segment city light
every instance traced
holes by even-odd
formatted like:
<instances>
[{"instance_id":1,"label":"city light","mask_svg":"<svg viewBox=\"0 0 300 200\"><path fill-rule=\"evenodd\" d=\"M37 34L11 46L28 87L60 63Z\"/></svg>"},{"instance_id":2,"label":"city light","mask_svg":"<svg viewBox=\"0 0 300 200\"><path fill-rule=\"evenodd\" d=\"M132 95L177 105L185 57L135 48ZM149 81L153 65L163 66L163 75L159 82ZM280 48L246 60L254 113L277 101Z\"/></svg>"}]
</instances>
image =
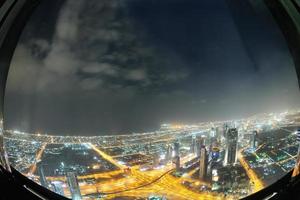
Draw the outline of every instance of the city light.
<instances>
[{"instance_id":1,"label":"city light","mask_svg":"<svg viewBox=\"0 0 300 200\"><path fill-rule=\"evenodd\" d=\"M226 192L228 198L243 197L260 190L273 182L275 176L279 178L294 167L298 144L296 130L298 124L291 124L286 118L298 118L300 113L295 112L283 114L260 115L236 121L216 122L211 122L188 125L162 125L160 130L146 133L127 135L85 137L81 136L59 136L27 133L23 134L15 130L6 130L5 143L12 164L16 169L47 188L65 196L80 199L88 195L100 193L110 198L121 196L148 197L154 192L166 198L191 199L196 199L200 196L207 199L214 199ZM282 116L281 121L273 116ZM163 195L160 191L165 191Z\"/></svg>"}]
</instances>

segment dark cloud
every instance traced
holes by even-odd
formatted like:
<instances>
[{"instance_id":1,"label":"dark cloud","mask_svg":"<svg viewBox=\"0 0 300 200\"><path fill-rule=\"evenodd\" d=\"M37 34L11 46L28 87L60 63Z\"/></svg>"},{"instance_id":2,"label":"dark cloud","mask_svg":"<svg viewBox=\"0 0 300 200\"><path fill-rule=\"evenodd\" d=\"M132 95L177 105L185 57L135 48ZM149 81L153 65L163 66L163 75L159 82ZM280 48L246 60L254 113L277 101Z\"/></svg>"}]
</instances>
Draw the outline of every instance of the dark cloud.
<instances>
[{"instance_id":1,"label":"dark cloud","mask_svg":"<svg viewBox=\"0 0 300 200\"><path fill-rule=\"evenodd\" d=\"M244 5L235 7L241 10L248 9L240 15L231 10L236 8L228 6L225 1L190 1L174 0L170 1L106 0L73 1L69 0L60 5L55 1L42 3L24 32L13 59L8 80L5 111L7 127L21 129L32 132L38 130L55 132L53 134L113 134L152 130L157 129L161 123L175 121L189 123L209 120L237 118L265 111L276 111L297 106L299 97L296 77L292 61L283 38L270 15L261 16ZM244 20L252 26L241 26ZM46 12L45 8L50 8L51 13ZM261 17L268 20L260 20Z\"/></svg>"}]
</instances>

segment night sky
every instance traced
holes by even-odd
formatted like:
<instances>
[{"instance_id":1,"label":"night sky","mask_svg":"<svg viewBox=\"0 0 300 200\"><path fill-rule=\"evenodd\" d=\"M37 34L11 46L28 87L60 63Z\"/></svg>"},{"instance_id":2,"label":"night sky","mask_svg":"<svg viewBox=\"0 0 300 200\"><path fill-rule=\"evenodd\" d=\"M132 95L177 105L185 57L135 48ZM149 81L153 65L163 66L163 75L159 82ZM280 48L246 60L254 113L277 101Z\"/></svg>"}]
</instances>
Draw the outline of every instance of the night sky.
<instances>
[{"instance_id":1,"label":"night sky","mask_svg":"<svg viewBox=\"0 0 300 200\"><path fill-rule=\"evenodd\" d=\"M24 30L12 61L8 79L5 101L5 125L7 129L17 129L30 132L40 131L58 135L96 135L119 134L157 130L162 123L195 123L203 121L236 119L264 112L277 112L299 106L299 90L293 62L284 39L276 24L262 3L251 4L246 1L236 1L240 4L232 4L230 0L97 0L73 0L57 1L43 1Z\"/></svg>"}]
</instances>

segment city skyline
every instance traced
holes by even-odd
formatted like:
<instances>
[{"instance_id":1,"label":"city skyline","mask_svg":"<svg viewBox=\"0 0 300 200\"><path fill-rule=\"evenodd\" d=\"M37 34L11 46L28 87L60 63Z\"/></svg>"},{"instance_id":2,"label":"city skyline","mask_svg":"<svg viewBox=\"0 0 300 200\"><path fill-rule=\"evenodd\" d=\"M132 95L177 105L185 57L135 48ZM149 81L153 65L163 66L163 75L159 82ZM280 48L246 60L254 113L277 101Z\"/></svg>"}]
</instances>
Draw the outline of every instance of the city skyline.
<instances>
[{"instance_id":1,"label":"city skyline","mask_svg":"<svg viewBox=\"0 0 300 200\"><path fill-rule=\"evenodd\" d=\"M160 130L153 132L123 135L97 136L60 136L41 134L33 134L12 130L5 130L4 143L12 166L30 179L55 192L74 199L94 198L109 199L116 199L120 198L133 199L139 198L146 199L154 197L160 199L196 199L203 198L238 199L252 194L270 185L292 170L296 163L296 158L300 155L297 149L299 145L298 136L299 138L300 110L278 113L267 113L233 121L178 125L163 124Z\"/></svg>"},{"instance_id":2,"label":"city skyline","mask_svg":"<svg viewBox=\"0 0 300 200\"><path fill-rule=\"evenodd\" d=\"M216 200L234 200L246 198L280 198L292 192L300 172L300 117L299 68L298 49L299 24L296 19L300 19L300 5L293 1L225 0L51 0L38 3L17 41L9 40L15 29L21 28L16 20L23 16L23 11L31 2L4 3L4 28L3 51L11 44L11 56L4 54L9 59L9 72L4 84L4 99L0 122L3 175L9 177L3 184L14 183L11 188L27 191L40 198L65 197L74 200L100 199L111 200ZM3 195L15 194L9 190Z\"/></svg>"}]
</instances>

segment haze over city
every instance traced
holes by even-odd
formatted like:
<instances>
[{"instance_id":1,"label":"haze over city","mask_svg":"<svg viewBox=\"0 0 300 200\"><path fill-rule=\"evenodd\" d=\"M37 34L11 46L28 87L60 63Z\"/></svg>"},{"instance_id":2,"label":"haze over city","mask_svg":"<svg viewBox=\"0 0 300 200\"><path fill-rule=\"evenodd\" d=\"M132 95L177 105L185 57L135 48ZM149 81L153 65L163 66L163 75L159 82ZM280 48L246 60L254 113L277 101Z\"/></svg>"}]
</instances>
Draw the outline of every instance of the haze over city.
<instances>
[{"instance_id":1,"label":"haze over city","mask_svg":"<svg viewBox=\"0 0 300 200\"><path fill-rule=\"evenodd\" d=\"M11 62L6 88L4 118L0 120L0 149L1 161L8 173L0 169L6 178L11 173L8 183L17 183L18 188L43 198L56 194L75 200L101 199L110 200L200 200L233 200L248 197L267 199L278 199L296 185L300 172L300 104L299 85L295 68L299 68L298 49L292 40L300 33L295 19L300 19L300 4L294 1L227 0L73 0L53 0L40 2L22 33ZM24 1L11 4L10 11L17 11L13 8Z\"/></svg>"}]
</instances>

